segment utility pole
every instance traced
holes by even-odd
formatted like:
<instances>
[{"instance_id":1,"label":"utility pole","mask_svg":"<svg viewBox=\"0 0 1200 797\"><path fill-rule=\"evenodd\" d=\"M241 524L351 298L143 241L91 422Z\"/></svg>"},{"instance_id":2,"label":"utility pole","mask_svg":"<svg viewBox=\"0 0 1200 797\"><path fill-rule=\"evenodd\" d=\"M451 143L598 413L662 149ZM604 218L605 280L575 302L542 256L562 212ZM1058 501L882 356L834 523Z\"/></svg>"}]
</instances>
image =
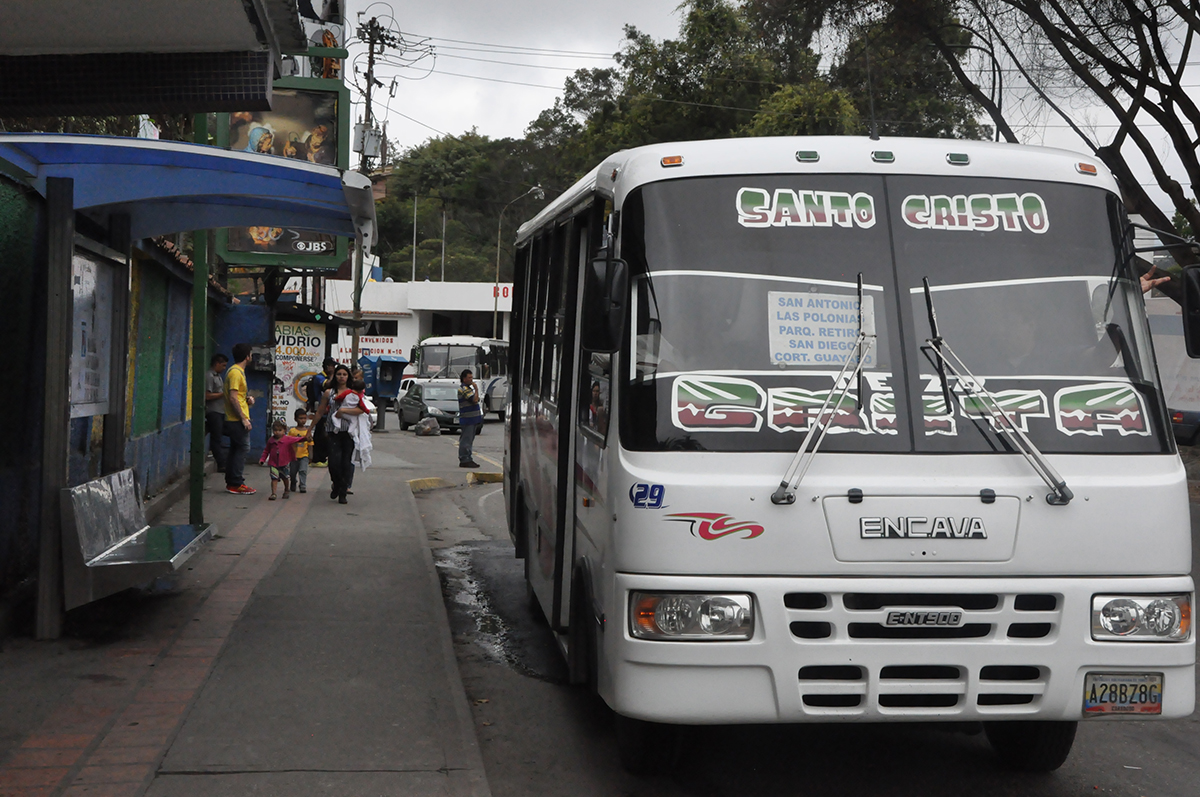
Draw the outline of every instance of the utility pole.
<instances>
[{"instance_id":1,"label":"utility pole","mask_svg":"<svg viewBox=\"0 0 1200 797\"><path fill-rule=\"evenodd\" d=\"M376 56L388 47L398 48L399 41L395 34L381 26L375 16L365 23L358 25L357 38L368 43L368 56L366 76L363 147L360 158L359 172L368 176L370 171L367 139L373 129L372 102L372 91L377 86L383 89L383 84L375 79ZM357 365L359 353L360 323L362 318L361 299L363 284L363 246L361 240L356 240L352 274L353 286L353 317L355 324L352 335L352 343L351 368Z\"/></svg>"}]
</instances>

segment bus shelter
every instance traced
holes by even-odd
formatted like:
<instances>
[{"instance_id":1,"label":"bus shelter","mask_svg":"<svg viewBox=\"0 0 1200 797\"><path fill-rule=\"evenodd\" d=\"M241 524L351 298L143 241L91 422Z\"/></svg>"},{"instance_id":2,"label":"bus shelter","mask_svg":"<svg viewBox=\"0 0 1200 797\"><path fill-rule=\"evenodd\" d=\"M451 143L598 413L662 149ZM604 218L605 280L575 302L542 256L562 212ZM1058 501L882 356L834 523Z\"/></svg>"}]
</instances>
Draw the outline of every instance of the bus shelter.
<instances>
[{"instance_id":1,"label":"bus shelter","mask_svg":"<svg viewBox=\"0 0 1200 797\"><path fill-rule=\"evenodd\" d=\"M365 175L305 161L226 150L205 145L144 139L48 134L0 134L0 171L45 199L45 375L41 393L44 404L38 594L38 637L57 637L61 623L62 559L59 495L67 485L73 304L72 281L77 219L107 232L113 250L127 262L132 241L185 231L228 227L279 226L351 237L367 253L375 239L375 210L370 181ZM208 264L198 245L194 265L192 316L192 380L191 523L203 523L204 389ZM119 441L125 437L124 385L114 384L104 421L106 473L123 467ZM124 340L121 312L113 312L114 340Z\"/></svg>"}]
</instances>

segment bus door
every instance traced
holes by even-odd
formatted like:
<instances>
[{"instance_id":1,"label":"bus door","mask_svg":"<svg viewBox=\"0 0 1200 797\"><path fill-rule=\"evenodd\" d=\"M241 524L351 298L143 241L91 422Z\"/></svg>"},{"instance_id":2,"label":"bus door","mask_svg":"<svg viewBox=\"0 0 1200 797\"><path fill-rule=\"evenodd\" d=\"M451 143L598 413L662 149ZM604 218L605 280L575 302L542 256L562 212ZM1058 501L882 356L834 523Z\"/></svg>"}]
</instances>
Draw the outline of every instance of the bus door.
<instances>
[{"instance_id":1,"label":"bus door","mask_svg":"<svg viewBox=\"0 0 1200 797\"><path fill-rule=\"evenodd\" d=\"M561 603L565 515L568 509L571 455L572 350L563 341L574 341L574 301L567 303L568 292L573 298L576 280L567 267L571 228L570 224L556 224L534 252L539 261L531 271L538 275L537 300L534 310L531 368L532 386L528 400L529 416L521 418L528 445L523 447L523 469L530 475L529 500L532 517L527 520L529 539L525 568L527 579L552 628L562 630L559 614Z\"/></svg>"},{"instance_id":2,"label":"bus door","mask_svg":"<svg viewBox=\"0 0 1200 797\"><path fill-rule=\"evenodd\" d=\"M564 552L564 562L560 622L569 626L573 615L573 601L591 593L589 563L597 561L611 534L613 512L607 490L606 446L610 413L612 355L583 352L579 344L579 323L573 329L573 351L577 353L572 379L575 390L573 409L573 464L567 521L569 549ZM596 204L586 213L576 217L576 229L572 249L572 271L576 276L574 307L576 320L582 314L584 299L582 274L599 246L602 205ZM579 607L578 617L586 617L587 607ZM575 584L576 577L582 577L583 583Z\"/></svg>"}]
</instances>

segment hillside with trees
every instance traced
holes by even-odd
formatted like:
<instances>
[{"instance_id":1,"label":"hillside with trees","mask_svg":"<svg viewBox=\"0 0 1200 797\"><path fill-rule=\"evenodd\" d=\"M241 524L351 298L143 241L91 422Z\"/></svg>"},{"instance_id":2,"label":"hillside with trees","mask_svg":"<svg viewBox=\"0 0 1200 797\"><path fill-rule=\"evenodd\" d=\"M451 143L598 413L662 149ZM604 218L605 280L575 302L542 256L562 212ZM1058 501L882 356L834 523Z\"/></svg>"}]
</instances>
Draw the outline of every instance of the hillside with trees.
<instances>
[{"instance_id":1,"label":"hillside with trees","mask_svg":"<svg viewBox=\"0 0 1200 797\"><path fill-rule=\"evenodd\" d=\"M992 132L977 121L981 109L923 28L873 22L835 26L841 4L782 0L686 0L678 38L658 41L629 26L614 68L579 70L566 80L562 97L531 121L523 138L492 139L474 130L435 138L401 153L393 162L387 198L378 204L381 238L378 248L386 274L401 282L413 276L413 205L416 201L416 279L441 280L444 245L446 280L491 282L495 271L497 223L504 207L500 280L511 281L515 228L613 151L665 141L779 135L895 135L985 138ZM836 30L837 47L822 53L817 38ZM537 184L545 187L545 199L517 198ZM965 52L971 35L960 30L953 42Z\"/></svg>"}]
</instances>

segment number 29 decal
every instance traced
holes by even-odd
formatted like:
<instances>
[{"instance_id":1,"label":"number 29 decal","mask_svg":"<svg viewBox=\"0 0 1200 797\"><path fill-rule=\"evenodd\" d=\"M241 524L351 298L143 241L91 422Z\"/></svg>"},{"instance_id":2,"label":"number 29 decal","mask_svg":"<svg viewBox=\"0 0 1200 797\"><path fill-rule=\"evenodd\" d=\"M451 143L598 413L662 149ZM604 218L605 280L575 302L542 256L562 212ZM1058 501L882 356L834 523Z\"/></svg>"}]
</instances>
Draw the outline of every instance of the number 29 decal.
<instances>
[{"instance_id":1,"label":"number 29 decal","mask_svg":"<svg viewBox=\"0 0 1200 797\"><path fill-rule=\"evenodd\" d=\"M655 509L663 508L665 489L663 485L658 484L636 483L630 489L629 496L634 508Z\"/></svg>"}]
</instances>

